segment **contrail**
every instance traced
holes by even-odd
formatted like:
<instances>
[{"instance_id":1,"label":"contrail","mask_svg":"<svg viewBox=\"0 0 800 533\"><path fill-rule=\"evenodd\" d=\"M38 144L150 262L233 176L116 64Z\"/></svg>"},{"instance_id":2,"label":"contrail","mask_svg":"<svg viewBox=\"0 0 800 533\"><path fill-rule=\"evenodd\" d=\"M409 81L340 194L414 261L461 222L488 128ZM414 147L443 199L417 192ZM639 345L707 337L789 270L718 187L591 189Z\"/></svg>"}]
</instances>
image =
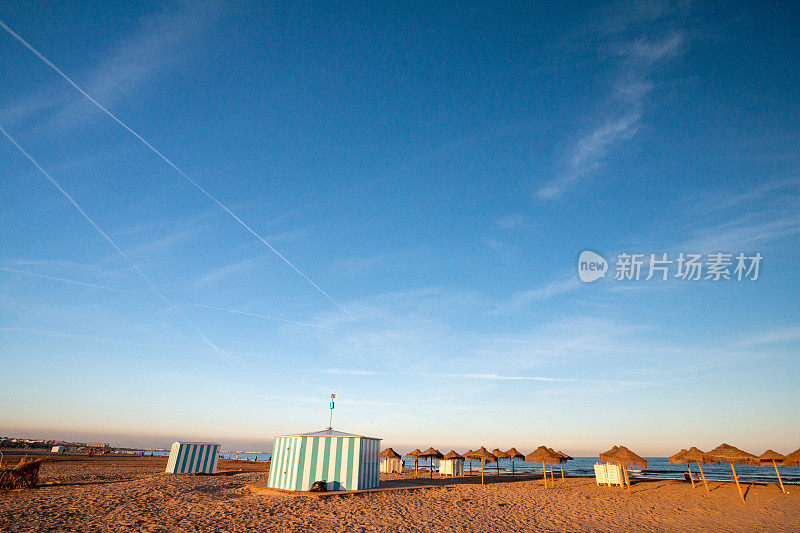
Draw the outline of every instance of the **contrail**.
<instances>
[{"instance_id":1,"label":"contrail","mask_svg":"<svg viewBox=\"0 0 800 533\"><path fill-rule=\"evenodd\" d=\"M150 297L151 295L140 292L91 283L60 277L36 273L24 270L15 269L6 267L0 267L0 271L22 274L41 278L94 288L139 296ZM172 300L172 304L184 305L199 308L208 309L249 316L296 325L328 330L333 330L331 328L324 326L282 318L248 312L227 308L207 305L178 300Z\"/></svg>"},{"instance_id":2,"label":"contrail","mask_svg":"<svg viewBox=\"0 0 800 533\"><path fill-rule=\"evenodd\" d=\"M158 289L139 267L116 243L80 206L60 185L9 133L0 124L0 131L61 193L79 212L92 226L133 268L139 275L168 306L172 307L175 305L162 291ZM194 323L184 316L182 317L196 332L202 339L207 344L219 355L228 358L229 356L222 351L201 332Z\"/></svg>"},{"instance_id":3,"label":"contrail","mask_svg":"<svg viewBox=\"0 0 800 533\"><path fill-rule=\"evenodd\" d=\"M54 64L29 43L0 20L0 27L33 53L42 61L97 107L141 142L154 153L187 180L202 193L224 210L244 228L265 245L298 274L347 315L352 321L357 322L354 316L335 300L255 231L242 220L229 208L195 181L140 135L92 97Z\"/></svg>"}]
</instances>

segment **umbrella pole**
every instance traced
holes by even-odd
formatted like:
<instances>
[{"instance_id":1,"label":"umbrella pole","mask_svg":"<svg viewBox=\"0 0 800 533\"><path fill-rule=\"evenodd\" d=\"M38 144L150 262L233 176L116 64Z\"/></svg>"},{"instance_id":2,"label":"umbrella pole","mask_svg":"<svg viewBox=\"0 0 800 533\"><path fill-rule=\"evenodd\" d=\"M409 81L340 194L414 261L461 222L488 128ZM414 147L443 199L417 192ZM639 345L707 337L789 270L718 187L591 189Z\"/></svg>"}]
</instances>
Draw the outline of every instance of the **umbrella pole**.
<instances>
[{"instance_id":1,"label":"umbrella pole","mask_svg":"<svg viewBox=\"0 0 800 533\"><path fill-rule=\"evenodd\" d=\"M543 474L544 478L545 488L547 488L547 476L546 465L544 461L543 462Z\"/></svg>"},{"instance_id":2,"label":"umbrella pole","mask_svg":"<svg viewBox=\"0 0 800 533\"><path fill-rule=\"evenodd\" d=\"M705 478L702 469L702 467L699 461L697 463L698 467L700 470L701 476L703 480L705 487L707 490L707 492L710 492L710 489L709 489Z\"/></svg>"},{"instance_id":3,"label":"umbrella pole","mask_svg":"<svg viewBox=\"0 0 800 533\"><path fill-rule=\"evenodd\" d=\"M482 486L484 483L484 474L485 462L485 458L482 458L481 478L481 480Z\"/></svg>"},{"instance_id":4,"label":"umbrella pole","mask_svg":"<svg viewBox=\"0 0 800 533\"><path fill-rule=\"evenodd\" d=\"M735 468L732 461L731 460L730 464L733 474L734 479L736 483L737 489L740 495L740 497L743 503L745 503L745 500L740 487L738 475L736 473Z\"/></svg>"},{"instance_id":5,"label":"umbrella pole","mask_svg":"<svg viewBox=\"0 0 800 533\"><path fill-rule=\"evenodd\" d=\"M783 493L787 493L786 492L783 485L779 472L777 468L776 462L773 460L772 462L774 467L779 481L780 487Z\"/></svg>"},{"instance_id":6,"label":"umbrella pole","mask_svg":"<svg viewBox=\"0 0 800 533\"><path fill-rule=\"evenodd\" d=\"M623 466L625 478L627 486L627 490L630 496L631 492L631 487L627 468L627 464Z\"/></svg>"},{"instance_id":7,"label":"umbrella pole","mask_svg":"<svg viewBox=\"0 0 800 533\"><path fill-rule=\"evenodd\" d=\"M514 457L511 458L512 464L512 476L513 478L515 473L514 466Z\"/></svg>"},{"instance_id":8,"label":"umbrella pole","mask_svg":"<svg viewBox=\"0 0 800 533\"><path fill-rule=\"evenodd\" d=\"M562 463L558 463L560 464L561 476L563 482L564 479L563 465Z\"/></svg>"},{"instance_id":9,"label":"umbrella pole","mask_svg":"<svg viewBox=\"0 0 800 533\"><path fill-rule=\"evenodd\" d=\"M693 490L695 487L695 485L693 479L693 475L690 469L689 462L687 462L687 469L689 473L689 478L692 484Z\"/></svg>"}]
</instances>

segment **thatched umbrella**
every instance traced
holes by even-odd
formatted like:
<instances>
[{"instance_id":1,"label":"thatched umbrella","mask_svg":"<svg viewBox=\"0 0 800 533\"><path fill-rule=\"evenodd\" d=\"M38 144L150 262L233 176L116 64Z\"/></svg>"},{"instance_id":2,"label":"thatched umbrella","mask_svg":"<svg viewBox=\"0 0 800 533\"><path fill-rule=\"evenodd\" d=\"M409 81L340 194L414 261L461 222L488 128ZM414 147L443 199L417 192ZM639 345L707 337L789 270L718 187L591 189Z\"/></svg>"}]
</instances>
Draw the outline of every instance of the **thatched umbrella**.
<instances>
[{"instance_id":1,"label":"thatched umbrella","mask_svg":"<svg viewBox=\"0 0 800 533\"><path fill-rule=\"evenodd\" d=\"M779 483L781 489L783 493L786 493L779 472L777 468L777 463L783 463L786 457L781 454L770 449L769 449L758 457L759 465L767 464L771 462L774 467Z\"/></svg>"},{"instance_id":2,"label":"thatched umbrella","mask_svg":"<svg viewBox=\"0 0 800 533\"><path fill-rule=\"evenodd\" d=\"M437 450L431 447L425 451L420 453L419 457L424 458L429 458L430 462L430 476L432 479L433 469L433 463L434 459L442 459L444 456Z\"/></svg>"},{"instance_id":3,"label":"thatched umbrella","mask_svg":"<svg viewBox=\"0 0 800 533\"><path fill-rule=\"evenodd\" d=\"M738 476L735 470L734 463L745 464L758 464L758 458L754 455L739 449L726 443L725 442L707 454L720 462L729 462L740 497L743 503L745 502L744 496L741 490Z\"/></svg>"},{"instance_id":4,"label":"thatched umbrella","mask_svg":"<svg viewBox=\"0 0 800 533\"><path fill-rule=\"evenodd\" d=\"M402 458L400 454L396 452L390 447L384 450L380 454L380 458L389 460L394 459L400 459ZM393 471L391 466L389 472ZM402 473L402 467L401 470Z\"/></svg>"},{"instance_id":5,"label":"thatched umbrella","mask_svg":"<svg viewBox=\"0 0 800 533\"><path fill-rule=\"evenodd\" d=\"M481 460L481 483L484 484L484 476L485 462L488 461L492 462L496 462L497 460L496 456L487 451L485 447L482 446L481 448L472 453L472 457Z\"/></svg>"},{"instance_id":6,"label":"thatched umbrella","mask_svg":"<svg viewBox=\"0 0 800 533\"><path fill-rule=\"evenodd\" d=\"M556 453L562 456L564 460L559 463L560 468L561 472L562 481L564 480L563 463L570 460L574 460L574 458L564 453L560 450L559 449Z\"/></svg>"},{"instance_id":7,"label":"thatched umbrella","mask_svg":"<svg viewBox=\"0 0 800 533\"><path fill-rule=\"evenodd\" d=\"M514 467L514 462L516 458L520 458L524 459L524 455L515 449L517 448L512 447L511 449L505 452L506 456L511 459L512 465L512 476L516 475L515 474Z\"/></svg>"},{"instance_id":8,"label":"thatched umbrella","mask_svg":"<svg viewBox=\"0 0 800 533\"><path fill-rule=\"evenodd\" d=\"M600 454L600 458L605 461L611 462L615 462L623 468L627 489L630 495L630 484L627 465L640 466L647 469L647 461L643 458L630 450L624 446L616 446L604 454Z\"/></svg>"},{"instance_id":9,"label":"thatched umbrella","mask_svg":"<svg viewBox=\"0 0 800 533\"><path fill-rule=\"evenodd\" d=\"M800 447L798 449L785 456L783 465L791 467L794 466L800 466Z\"/></svg>"},{"instance_id":10,"label":"thatched umbrella","mask_svg":"<svg viewBox=\"0 0 800 533\"><path fill-rule=\"evenodd\" d=\"M465 457L452 450L451 451L444 455L442 459L447 460L452 460L459 459L463 461ZM455 477L455 473L451 474ZM453 468L453 472L455 472L455 468L454 470Z\"/></svg>"},{"instance_id":11,"label":"thatched umbrella","mask_svg":"<svg viewBox=\"0 0 800 533\"><path fill-rule=\"evenodd\" d=\"M500 474L499 467L499 460L504 458L508 458L509 456L504 452L503 452L497 448L496 448L491 452L497 459L496 463L498 475Z\"/></svg>"},{"instance_id":12,"label":"thatched umbrella","mask_svg":"<svg viewBox=\"0 0 800 533\"><path fill-rule=\"evenodd\" d=\"M539 446L536 450L525 456L525 461L536 463L541 462L543 466L543 473L545 488L547 488L547 479L546 464L549 463L559 462L564 458L555 452L550 450L544 446Z\"/></svg>"},{"instance_id":13,"label":"thatched umbrella","mask_svg":"<svg viewBox=\"0 0 800 533\"><path fill-rule=\"evenodd\" d=\"M395 452L391 447L384 450L380 453L380 457L382 458L395 459L400 459L401 455L400 454L396 452Z\"/></svg>"},{"instance_id":14,"label":"thatched umbrella","mask_svg":"<svg viewBox=\"0 0 800 533\"><path fill-rule=\"evenodd\" d=\"M408 453L405 457L412 457L414 458L414 462L415 476L416 477L418 469L418 462L419 458L422 453L418 448L413 451Z\"/></svg>"},{"instance_id":15,"label":"thatched umbrella","mask_svg":"<svg viewBox=\"0 0 800 533\"><path fill-rule=\"evenodd\" d=\"M555 451L553 448L548 447L547 449L551 452L561 457L562 458L558 461L562 474L562 481L563 479L563 469L561 466L564 461L566 461L566 456L560 452ZM554 478L553 463L550 464L551 480L554 484Z\"/></svg>"},{"instance_id":16,"label":"thatched umbrella","mask_svg":"<svg viewBox=\"0 0 800 533\"><path fill-rule=\"evenodd\" d=\"M619 446L613 446L611 449L603 453L600 453L599 456L600 460L604 462L613 462L607 457L609 457L615 453L619 448Z\"/></svg>"},{"instance_id":17,"label":"thatched umbrella","mask_svg":"<svg viewBox=\"0 0 800 533\"><path fill-rule=\"evenodd\" d=\"M702 469L701 463L717 463L718 461L704 452L695 447L691 447L689 450L683 449L679 452L669 458L669 461L674 464L681 463L686 463L692 485L694 489L694 485L693 474L689 466L690 462L695 462L699 469L707 492L711 492L709 488Z\"/></svg>"},{"instance_id":18,"label":"thatched umbrella","mask_svg":"<svg viewBox=\"0 0 800 533\"><path fill-rule=\"evenodd\" d=\"M465 458L465 459L469 461L469 471L471 474L472 470L472 462L473 456L475 452L471 449L461 455Z\"/></svg>"}]
</instances>

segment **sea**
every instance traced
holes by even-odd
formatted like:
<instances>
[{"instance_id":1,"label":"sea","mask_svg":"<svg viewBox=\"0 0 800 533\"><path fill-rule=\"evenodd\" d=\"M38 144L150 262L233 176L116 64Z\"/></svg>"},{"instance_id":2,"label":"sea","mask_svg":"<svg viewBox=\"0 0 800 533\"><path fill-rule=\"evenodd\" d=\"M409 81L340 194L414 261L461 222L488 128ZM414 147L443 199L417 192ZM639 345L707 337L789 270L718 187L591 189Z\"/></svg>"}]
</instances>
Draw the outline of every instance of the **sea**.
<instances>
[{"instance_id":1,"label":"sea","mask_svg":"<svg viewBox=\"0 0 800 533\"><path fill-rule=\"evenodd\" d=\"M683 479L687 469L686 464L671 464L666 457L647 457L648 465L647 470L637 467L627 470L632 478L647 479ZM737 475L742 483L773 483L778 481L774 467L770 464L762 466L735 465ZM594 464L599 462L597 457L577 457L563 464L565 475L594 475ZM703 464L703 472L707 481L732 481L732 473L729 463ZM264 462L269 460L272 455L268 452L224 451L220 453L222 458ZM800 484L800 467L787 467L778 465L778 470L784 484ZM533 463L517 460L514 463L514 471L522 473L541 473L542 467L541 463ZM130 450L123 452L138 455L169 456L169 450ZM500 459L499 466L501 473L512 473L512 465L510 459ZM497 472L497 465L493 463L486 463L486 473ZM418 464L421 469L428 469L430 464L428 460L420 460ZM413 459L404 459L404 468L414 468ZM472 460L472 471L480 471L480 461ZM693 474L699 474L699 470L693 462L690 467ZM554 465L555 475L560 475L559 465ZM465 461L465 471L469 471L469 461Z\"/></svg>"}]
</instances>

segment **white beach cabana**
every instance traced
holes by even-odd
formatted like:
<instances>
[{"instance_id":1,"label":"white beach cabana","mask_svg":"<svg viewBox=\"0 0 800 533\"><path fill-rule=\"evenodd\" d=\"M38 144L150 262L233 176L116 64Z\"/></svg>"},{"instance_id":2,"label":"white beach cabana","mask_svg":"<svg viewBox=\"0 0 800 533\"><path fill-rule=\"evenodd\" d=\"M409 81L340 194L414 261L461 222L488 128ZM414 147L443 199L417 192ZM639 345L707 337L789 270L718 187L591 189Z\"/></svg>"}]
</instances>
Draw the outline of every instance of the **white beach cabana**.
<instances>
[{"instance_id":1,"label":"white beach cabana","mask_svg":"<svg viewBox=\"0 0 800 533\"><path fill-rule=\"evenodd\" d=\"M65 448L64 446L60 446L56 445L58 446L53 446L51 449L51 453L63 453L65 452Z\"/></svg>"},{"instance_id":2,"label":"white beach cabana","mask_svg":"<svg viewBox=\"0 0 800 533\"><path fill-rule=\"evenodd\" d=\"M166 473L199 473L212 474L216 472L220 443L198 442L183 442L175 441L171 447L166 469Z\"/></svg>"},{"instance_id":3,"label":"white beach cabana","mask_svg":"<svg viewBox=\"0 0 800 533\"><path fill-rule=\"evenodd\" d=\"M267 486L272 488L295 491L308 491L315 481L326 481L328 490L362 490L378 487L379 468L380 438L369 437L330 430L275 437Z\"/></svg>"}]
</instances>

